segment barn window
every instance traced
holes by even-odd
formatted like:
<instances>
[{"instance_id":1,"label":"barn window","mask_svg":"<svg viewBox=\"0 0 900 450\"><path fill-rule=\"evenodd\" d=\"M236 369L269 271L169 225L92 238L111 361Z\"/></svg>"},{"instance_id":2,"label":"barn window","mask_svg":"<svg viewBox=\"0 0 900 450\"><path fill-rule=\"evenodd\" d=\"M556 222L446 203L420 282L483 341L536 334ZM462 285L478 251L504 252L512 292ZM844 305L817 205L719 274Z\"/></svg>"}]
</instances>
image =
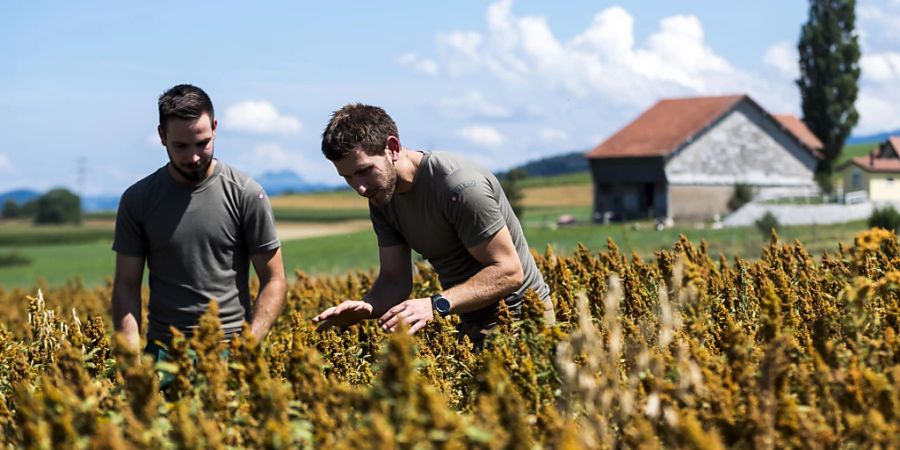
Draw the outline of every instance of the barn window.
<instances>
[{"instance_id":1,"label":"barn window","mask_svg":"<svg viewBox=\"0 0 900 450\"><path fill-rule=\"evenodd\" d=\"M861 189L861 174L860 170L855 168L852 173L852 183L853 189L857 189L855 190Z\"/></svg>"}]
</instances>

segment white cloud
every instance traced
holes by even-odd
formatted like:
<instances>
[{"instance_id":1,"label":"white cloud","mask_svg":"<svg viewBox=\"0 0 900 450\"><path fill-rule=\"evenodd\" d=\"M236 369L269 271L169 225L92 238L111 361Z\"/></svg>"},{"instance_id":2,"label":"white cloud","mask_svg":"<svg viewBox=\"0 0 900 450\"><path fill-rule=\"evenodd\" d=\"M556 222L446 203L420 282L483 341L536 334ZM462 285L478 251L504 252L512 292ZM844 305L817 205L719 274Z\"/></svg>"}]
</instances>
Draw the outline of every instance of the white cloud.
<instances>
[{"instance_id":1,"label":"white cloud","mask_svg":"<svg viewBox=\"0 0 900 450\"><path fill-rule=\"evenodd\" d=\"M541 142L549 144L568 140L568 135L565 131L549 127L545 127L538 132L538 136Z\"/></svg>"},{"instance_id":2,"label":"white cloud","mask_svg":"<svg viewBox=\"0 0 900 450\"><path fill-rule=\"evenodd\" d=\"M289 149L277 143L268 142L255 145L251 151L238 155L235 166L249 174L256 175L271 171L288 170L294 171L308 181L313 182L322 182L335 183L340 181L332 164L320 154L308 155L307 152Z\"/></svg>"},{"instance_id":3,"label":"white cloud","mask_svg":"<svg viewBox=\"0 0 900 450\"><path fill-rule=\"evenodd\" d=\"M858 134L867 134L900 129L900 0L883 1L861 0L857 8L857 28L861 37L860 42L862 54L860 65L862 72L859 95L856 106L861 118L853 133Z\"/></svg>"},{"instance_id":4,"label":"white cloud","mask_svg":"<svg viewBox=\"0 0 900 450\"><path fill-rule=\"evenodd\" d=\"M764 57L764 63L777 69L783 77L793 80L799 78L799 55L796 46L788 42L780 42L770 46L765 52Z\"/></svg>"},{"instance_id":5,"label":"white cloud","mask_svg":"<svg viewBox=\"0 0 900 450\"><path fill-rule=\"evenodd\" d=\"M858 125L853 131L858 134L867 134L893 130L900 127L896 114L897 114L895 104L888 100L877 95L873 95L866 91L861 91L856 104L857 109L860 114L861 119Z\"/></svg>"},{"instance_id":6,"label":"white cloud","mask_svg":"<svg viewBox=\"0 0 900 450\"><path fill-rule=\"evenodd\" d=\"M415 72L427 75L437 75L439 68L437 63L433 60L420 58L414 53L407 53L400 56L397 60L403 66L409 67Z\"/></svg>"},{"instance_id":7,"label":"white cloud","mask_svg":"<svg viewBox=\"0 0 900 450\"><path fill-rule=\"evenodd\" d=\"M260 134L295 134L301 131L301 122L296 117L281 115L270 102L262 100L246 100L230 106L226 111L224 122L228 129Z\"/></svg>"},{"instance_id":8,"label":"white cloud","mask_svg":"<svg viewBox=\"0 0 900 450\"><path fill-rule=\"evenodd\" d=\"M14 167L8 157L4 154L0 154L0 172L9 173L14 171Z\"/></svg>"},{"instance_id":9,"label":"white cloud","mask_svg":"<svg viewBox=\"0 0 900 450\"><path fill-rule=\"evenodd\" d=\"M468 118L475 117L494 118L505 118L511 115L510 109L489 101L480 92L474 91L470 91L460 96L454 97L446 97L438 101L437 107L445 114L453 117Z\"/></svg>"},{"instance_id":10,"label":"white cloud","mask_svg":"<svg viewBox=\"0 0 900 450\"><path fill-rule=\"evenodd\" d=\"M536 16L518 17L511 12L512 0L502 0L490 5L487 14L487 29L483 34L471 31L455 31L437 35L437 42L442 62L453 76L480 75L486 72L497 79L527 89L558 91L581 98L599 96L617 104L645 106L661 96L685 93L709 93L730 90L747 78L741 74L706 44L702 25L696 17L683 15L663 18L658 31L652 33L642 45L635 44L632 16L622 7L614 6L599 12L588 28L568 41L562 41L553 33L544 17Z\"/></svg>"},{"instance_id":11,"label":"white cloud","mask_svg":"<svg viewBox=\"0 0 900 450\"><path fill-rule=\"evenodd\" d=\"M868 78L877 83L887 83L900 81L900 50L893 52L888 52L865 55L863 55L860 61L863 76Z\"/></svg>"},{"instance_id":12,"label":"white cloud","mask_svg":"<svg viewBox=\"0 0 900 450\"><path fill-rule=\"evenodd\" d=\"M900 39L900 1L882 1L862 0L857 3L857 28L860 34L862 44L868 51L879 52L897 48L897 43Z\"/></svg>"},{"instance_id":13,"label":"white cloud","mask_svg":"<svg viewBox=\"0 0 900 450\"><path fill-rule=\"evenodd\" d=\"M496 147L502 145L506 140L505 136L504 136L494 128L483 125L473 125L464 128L459 131L459 136L469 142L480 146L489 147Z\"/></svg>"}]
</instances>

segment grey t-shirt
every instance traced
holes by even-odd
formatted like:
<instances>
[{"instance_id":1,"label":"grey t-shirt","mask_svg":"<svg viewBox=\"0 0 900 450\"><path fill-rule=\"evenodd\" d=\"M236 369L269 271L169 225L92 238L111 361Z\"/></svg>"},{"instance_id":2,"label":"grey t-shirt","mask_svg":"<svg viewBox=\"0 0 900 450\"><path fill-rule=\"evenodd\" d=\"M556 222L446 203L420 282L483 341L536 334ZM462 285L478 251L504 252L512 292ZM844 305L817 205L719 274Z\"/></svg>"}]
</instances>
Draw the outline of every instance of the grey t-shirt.
<instances>
[{"instance_id":1,"label":"grey t-shirt","mask_svg":"<svg viewBox=\"0 0 900 450\"><path fill-rule=\"evenodd\" d=\"M532 289L549 304L549 289L537 268L519 223L497 179L491 172L460 156L442 152L425 152L410 191L402 194L396 194L388 204L381 207L370 205L370 214L380 247L406 244L429 261L437 273L443 288L449 288L464 282L485 267L471 255L467 249L495 235L505 224L509 230L523 269L525 280L522 286L504 300L510 308L519 308L525 290ZM480 310L461 314L461 320L469 322L480 321L496 315L497 303Z\"/></svg>"},{"instance_id":2,"label":"grey t-shirt","mask_svg":"<svg viewBox=\"0 0 900 450\"><path fill-rule=\"evenodd\" d=\"M113 250L124 255L146 258L150 288L148 342L171 340L169 325L190 336L212 298L220 304L219 316L227 336L240 332L243 322L251 320L249 285L249 255L279 248L280 244L268 198L257 182L218 160L210 177L194 188L187 188L176 183L165 166L129 187L122 196L117 215Z\"/></svg>"}]
</instances>

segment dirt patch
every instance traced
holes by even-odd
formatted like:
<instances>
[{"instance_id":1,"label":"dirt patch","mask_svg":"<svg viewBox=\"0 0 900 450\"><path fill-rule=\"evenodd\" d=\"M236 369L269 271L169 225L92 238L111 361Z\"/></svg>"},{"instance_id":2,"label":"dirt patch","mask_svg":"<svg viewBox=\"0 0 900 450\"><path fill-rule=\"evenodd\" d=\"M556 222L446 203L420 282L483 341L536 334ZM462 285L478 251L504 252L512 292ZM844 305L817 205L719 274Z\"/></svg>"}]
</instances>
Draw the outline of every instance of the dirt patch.
<instances>
[{"instance_id":1,"label":"dirt patch","mask_svg":"<svg viewBox=\"0 0 900 450\"><path fill-rule=\"evenodd\" d=\"M274 208L320 209L368 209L367 199L358 195L351 191L340 191L338 192L332 192L305 194L276 196L270 198L270 202Z\"/></svg>"},{"instance_id":2,"label":"dirt patch","mask_svg":"<svg viewBox=\"0 0 900 450\"><path fill-rule=\"evenodd\" d=\"M524 196L522 203L524 207L545 207L568 206L589 206L593 204L593 186L590 184L578 185L552 186L523 189Z\"/></svg>"},{"instance_id":3,"label":"dirt patch","mask_svg":"<svg viewBox=\"0 0 900 450\"><path fill-rule=\"evenodd\" d=\"M354 220L328 223L295 223L287 222L277 223L276 226L279 237L282 241L349 233L364 230L371 227L371 222L368 220Z\"/></svg>"}]
</instances>

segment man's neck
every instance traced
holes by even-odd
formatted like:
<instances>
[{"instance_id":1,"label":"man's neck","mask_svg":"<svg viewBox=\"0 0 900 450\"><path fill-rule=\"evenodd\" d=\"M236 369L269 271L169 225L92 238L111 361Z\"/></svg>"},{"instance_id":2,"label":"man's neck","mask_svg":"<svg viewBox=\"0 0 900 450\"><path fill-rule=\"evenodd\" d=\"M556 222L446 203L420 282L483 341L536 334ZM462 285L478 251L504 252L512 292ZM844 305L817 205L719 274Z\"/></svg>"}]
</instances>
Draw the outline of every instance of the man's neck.
<instances>
[{"instance_id":1,"label":"man's neck","mask_svg":"<svg viewBox=\"0 0 900 450\"><path fill-rule=\"evenodd\" d=\"M424 154L418 151L409 150L405 148L401 148L400 155L396 164L397 178L396 193L403 193L409 192L417 174Z\"/></svg>"}]
</instances>

